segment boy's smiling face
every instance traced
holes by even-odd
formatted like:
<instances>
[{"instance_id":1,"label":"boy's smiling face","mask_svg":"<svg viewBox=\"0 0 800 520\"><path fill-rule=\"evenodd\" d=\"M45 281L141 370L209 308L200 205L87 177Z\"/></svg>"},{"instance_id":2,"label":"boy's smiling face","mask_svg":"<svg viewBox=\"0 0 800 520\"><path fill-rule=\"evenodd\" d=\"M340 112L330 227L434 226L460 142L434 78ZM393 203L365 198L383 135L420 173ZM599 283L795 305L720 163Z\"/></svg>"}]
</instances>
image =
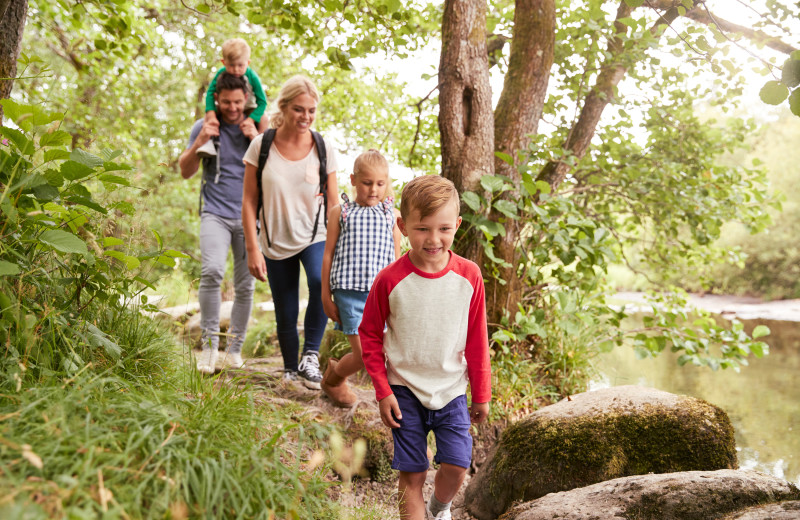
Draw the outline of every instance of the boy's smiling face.
<instances>
[{"instance_id":1,"label":"boy's smiling face","mask_svg":"<svg viewBox=\"0 0 800 520\"><path fill-rule=\"evenodd\" d=\"M398 218L398 226L401 231L409 240L410 245L409 258L416 267L424 272L435 273L440 271L446 267L450 258L449 250L453 242L455 234L462 220L459 214L459 208L457 204L450 202L441 207L435 212L423 218L420 217L420 211L415 209L404 219Z\"/></svg>"}]
</instances>

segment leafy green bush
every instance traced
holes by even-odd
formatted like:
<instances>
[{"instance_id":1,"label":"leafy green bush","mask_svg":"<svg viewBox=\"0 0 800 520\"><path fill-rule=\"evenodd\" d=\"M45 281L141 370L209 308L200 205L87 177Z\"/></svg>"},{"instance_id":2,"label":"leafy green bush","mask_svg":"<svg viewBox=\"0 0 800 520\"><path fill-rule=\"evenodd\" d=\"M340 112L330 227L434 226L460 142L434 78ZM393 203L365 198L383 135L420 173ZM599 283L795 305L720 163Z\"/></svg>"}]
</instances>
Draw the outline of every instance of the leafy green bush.
<instances>
[{"instance_id":1,"label":"leafy green bush","mask_svg":"<svg viewBox=\"0 0 800 520\"><path fill-rule=\"evenodd\" d=\"M217 380L200 378L170 335L138 310L154 310L140 292L153 284L147 279L153 262L169 266L183 254L164 248L159 233L154 233L156 249L141 254L133 251L134 238L107 233L116 214L131 212L130 205L112 200L115 188L129 185L128 166L114 162L120 152L102 151L100 156L80 150L67 151L69 135L58 129L58 115L3 99L5 114L18 126L0 128L4 140L0 152L0 341L3 345L0 376L0 488L10 491L0 506L0 517L63 518L95 518L106 515L129 518L291 518L333 518L335 506L327 503L323 473L306 473L300 465L308 449L317 449L329 433L326 426L296 424L285 410L258 403L250 390L217 384Z\"/></svg>"}]
</instances>

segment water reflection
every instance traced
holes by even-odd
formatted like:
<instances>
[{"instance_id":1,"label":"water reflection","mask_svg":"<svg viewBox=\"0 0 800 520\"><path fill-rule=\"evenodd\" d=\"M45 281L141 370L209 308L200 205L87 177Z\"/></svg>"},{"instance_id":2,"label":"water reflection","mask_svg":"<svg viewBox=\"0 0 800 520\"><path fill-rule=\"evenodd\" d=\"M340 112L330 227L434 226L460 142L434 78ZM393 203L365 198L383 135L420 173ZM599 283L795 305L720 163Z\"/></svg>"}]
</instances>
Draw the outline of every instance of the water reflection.
<instances>
[{"instance_id":1,"label":"water reflection","mask_svg":"<svg viewBox=\"0 0 800 520\"><path fill-rule=\"evenodd\" d=\"M665 353L655 359L637 360L631 347L616 348L612 353L600 356L596 365L601 375L591 386L592 389L631 384L653 387L666 391L701 398L724 409L729 415L734 426L740 467L744 469L754 469L800 484L800 366L800 323L771 321L767 324L774 333L765 339L770 345L770 354L762 359L754 359L738 373L729 370L713 372L709 369L690 366L678 367L675 354ZM749 329L762 321L747 323Z\"/></svg>"}]
</instances>

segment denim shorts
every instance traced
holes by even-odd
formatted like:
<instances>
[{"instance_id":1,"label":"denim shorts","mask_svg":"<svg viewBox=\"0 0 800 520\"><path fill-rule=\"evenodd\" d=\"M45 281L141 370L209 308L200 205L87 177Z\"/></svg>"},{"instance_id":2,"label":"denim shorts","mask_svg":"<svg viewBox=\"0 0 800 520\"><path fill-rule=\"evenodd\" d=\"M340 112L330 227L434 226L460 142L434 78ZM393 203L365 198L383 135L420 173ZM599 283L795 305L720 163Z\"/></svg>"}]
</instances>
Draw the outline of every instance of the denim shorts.
<instances>
[{"instance_id":1,"label":"denim shorts","mask_svg":"<svg viewBox=\"0 0 800 520\"><path fill-rule=\"evenodd\" d=\"M357 335L359 326L361 322L368 294L368 291L361 291L338 289L332 291L334 302L338 309L341 325L337 322L334 329L340 330L347 335Z\"/></svg>"},{"instance_id":2,"label":"denim shorts","mask_svg":"<svg viewBox=\"0 0 800 520\"><path fill-rule=\"evenodd\" d=\"M399 421L401 427L392 429L394 444L394 455L391 467L399 471L412 472L426 471L430 465L427 456L427 433L433 430L436 443L436 454L433 460L438 463L446 463L465 468L469 467L471 461L473 440L470 434L470 420L466 395L458 396L440 410L430 410L424 407L413 393L406 386L390 385L398 402L403 419Z\"/></svg>"}]
</instances>

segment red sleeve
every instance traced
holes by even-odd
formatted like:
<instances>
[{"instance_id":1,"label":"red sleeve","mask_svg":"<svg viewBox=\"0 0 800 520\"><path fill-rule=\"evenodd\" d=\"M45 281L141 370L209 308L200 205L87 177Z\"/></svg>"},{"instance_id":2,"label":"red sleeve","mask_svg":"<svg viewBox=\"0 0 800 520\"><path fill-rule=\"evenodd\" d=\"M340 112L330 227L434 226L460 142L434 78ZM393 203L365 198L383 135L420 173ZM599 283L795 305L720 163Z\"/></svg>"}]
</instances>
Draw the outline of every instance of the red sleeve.
<instances>
[{"instance_id":1,"label":"red sleeve","mask_svg":"<svg viewBox=\"0 0 800 520\"><path fill-rule=\"evenodd\" d=\"M379 273L374 282L368 296L359 330L359 334L362 350L362 357L365 367L371 378L376 392L376 399L379 401L392 393L388 380L383 349L384 328L389 312L389 296L392 287L384 270Z\"/></svg>"},{"instance_id":2,"label":"red sleeve","mask_svg":"<svg viewBox=\"0 0 800 520\"><path fill-rule=\"evenodd\" d=\"M470 270L470 277L474 290L469 311L467 337L465 351L465 357L467 364L467 372L471 389L472 403L488 403L491 399L491 368L489 352L485 304L485 289L480 269L473 264L474 268Z\"/></svg>"}]
</instances>

